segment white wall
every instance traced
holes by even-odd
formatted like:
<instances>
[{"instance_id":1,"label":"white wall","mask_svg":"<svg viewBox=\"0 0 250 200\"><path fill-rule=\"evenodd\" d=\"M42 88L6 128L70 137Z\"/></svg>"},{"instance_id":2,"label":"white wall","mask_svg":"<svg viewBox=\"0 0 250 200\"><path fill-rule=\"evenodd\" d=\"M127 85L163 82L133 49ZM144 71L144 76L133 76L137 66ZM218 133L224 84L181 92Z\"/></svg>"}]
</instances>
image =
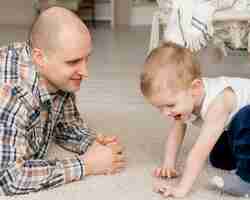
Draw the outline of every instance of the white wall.
<instances>
[{"instance_id":1,"label":"white wall","mask_svg":"<svg viewBox=\"0 0 250 200\"><path fill-rule=\"evenodd\" d=\"M150 25L152 22L152 17L154 12L157 8L156 4L149 3L151 4L145 4L134 6L132 7L131 16L130 22L131 26L148 25Z\"/></svg>"},{"instance_id":2,"label":"white wall","mask_svg":"<svg viewBox=\"0 0 250 200\"><path fill-rule=\"evenodd\" d=\"M157 8L156 4L152 3L144 3L141 5L132 6L130 14L130 25L134 26L147 25L151 25L153 13ZM110 2L107 1L109 0L96 0L96 19L99 20L111 20L112 16L112 12Z\"/></svg>"},{"instance_id":3,"label":"white wall","mask_svg":"<svg viewBox=\"0 0 250 200\"><path fill-rule=\"evenodd\" d=\"M0 24L28 25L30 25L31 24L33 20L35 15L35 11L32 6L32 0L1 0L0 7Z\"/></svg>"},{"instance_id":4,"label":"white wall","mask_svg":"<svg viewBox=\"0 0 250 200\"><path fill-rule=\"evenodd\" d=\"M111 3L107 1L103 2L102 2L99 0L100 2L97 1L96 6L96 19L99 20L111 20L112 12L111 7Z\"/></svg>"}]
</instances>

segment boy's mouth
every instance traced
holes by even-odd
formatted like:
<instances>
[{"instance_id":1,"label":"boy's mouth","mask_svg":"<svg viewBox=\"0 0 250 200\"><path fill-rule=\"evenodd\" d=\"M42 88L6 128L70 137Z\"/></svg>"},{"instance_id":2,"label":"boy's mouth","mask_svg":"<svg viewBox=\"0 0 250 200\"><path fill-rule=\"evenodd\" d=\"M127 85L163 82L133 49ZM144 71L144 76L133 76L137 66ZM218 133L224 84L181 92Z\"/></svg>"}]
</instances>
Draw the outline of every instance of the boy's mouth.
<instances>
[{"instance_id":1,"label":"boy's mouth","mask_svg":"<svg viewBox=\"0 0 250 200\"><path fill-rule=\"evenodd\" d=\"M182 115L180 114L178 114L174 116L174 119L177 120L181 120Z\"/></svg>"}]
</instances>

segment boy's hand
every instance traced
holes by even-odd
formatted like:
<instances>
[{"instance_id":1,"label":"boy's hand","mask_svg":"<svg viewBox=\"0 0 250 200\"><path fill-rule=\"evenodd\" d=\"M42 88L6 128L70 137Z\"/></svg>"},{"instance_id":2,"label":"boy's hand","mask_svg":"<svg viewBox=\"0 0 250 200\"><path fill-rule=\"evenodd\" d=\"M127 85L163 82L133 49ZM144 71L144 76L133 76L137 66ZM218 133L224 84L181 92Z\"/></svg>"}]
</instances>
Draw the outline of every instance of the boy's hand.
<instances>
[{"instance_id":1,"label":"boy's hand","mask_svg":"<svg viewBox=\"0 0 250 200\"><path fill-rule=\"evenodd\" d=\"M155 183L154 188L154 192L159 193L164 197L166 198L167 197L174 197L181 198L186 196L188 191L184 190L184 189L177 186L171 186L166 183Z\"/></svg>"},{"instance_id":2,"label":"boy's hand","mask_svg":"<svg viewBox=\"0 0 250 200\"><path fill-rule=\"evenodd\" d=\"M89 148L85 154L81 156L80 155L80 159L83 159L85 163L86 171L86 175L92 175L109 174L113 174L119 172L124 168L126 164L126 160L124 155L123 154L123 150L122 146L111 143L107 145L103 145L97 142L94 142Z\"/></svg>"},{"instance_id":3,"label":"boy's hand","mask_svg":"<svg viewBox=\"0 0 250 200\"><path fill-rule=\"evenodd\" d=\"M155 169L154 172L154 176L158 177L167 178L175 178L179 176L179 173L173 168L171 168L159 167Z\"/></svg>"}]
</instances>

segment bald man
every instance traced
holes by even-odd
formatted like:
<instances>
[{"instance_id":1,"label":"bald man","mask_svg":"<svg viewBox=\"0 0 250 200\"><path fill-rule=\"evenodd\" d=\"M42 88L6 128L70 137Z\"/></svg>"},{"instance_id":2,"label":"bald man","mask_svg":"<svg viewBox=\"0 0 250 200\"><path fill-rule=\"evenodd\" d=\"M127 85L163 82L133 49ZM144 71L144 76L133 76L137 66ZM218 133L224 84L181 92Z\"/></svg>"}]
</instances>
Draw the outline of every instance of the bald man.
<instances>
[{"instance_id":1,"label":"bald man","mask_svg":"<svg viewBox=\"0 0 250 200\"><path fill-rule=\"evenodd\" d=\"M48 9L41 14L34 23L31 30L29 42L21 43L16 43L0 48L0 194L7 195L23 194L59 186L73 181L77 181L88 175L109 174L121 171L125 165L124 150L116 137L97 135L88 128L85 121L81 118L75 102L75 92L79 90L81 82L88 78L87 63L92 50L91 37L89 31L79 18L71 12L62 8L54 7ZM65 149L77 153L74 157L62 160L46 160L47 151L52 140Z\"/></svg>"}]
</instances>

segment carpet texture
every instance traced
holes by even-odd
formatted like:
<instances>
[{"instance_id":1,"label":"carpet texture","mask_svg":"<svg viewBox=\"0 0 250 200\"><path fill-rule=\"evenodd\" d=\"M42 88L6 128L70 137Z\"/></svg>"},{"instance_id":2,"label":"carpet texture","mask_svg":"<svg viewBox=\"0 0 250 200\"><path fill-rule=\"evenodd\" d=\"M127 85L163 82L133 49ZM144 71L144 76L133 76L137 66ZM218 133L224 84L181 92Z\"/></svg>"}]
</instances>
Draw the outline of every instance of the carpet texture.
<instances>
[{"instance_id":1,"label":"carpet texture","mask_svg":"<svg viewBox=\"0 0 250 200\"><path fill-rule=\"evenodd\" d=\"M79 200L88 199L95 200L99 199L120 200L136 199L141 200L156 200L163 199L160 195L153 192L152 189L153 181L162 181L156 180L152 177L152 172L155 167L160 165L163 155L164 143L169 125L169 122L162 117L157 110L151 107L144 99L141 95L139 88L139 76L142 64L146 54L149 40L149 28L134 28L112 31L104 27L99 27L92 31L94 46L93 56L91 58L89 67L90 73L90 79L83 84L81 90L78 94L78 99L81 113L88 118L90 126L98 132L110 135L117 135L125 146L128 163L126 170L119 174L111 176L99 176L87 177L81 181L68 184L51 190L34 193L28 195L12 197L0 197L0 199L9 200L41 200L45 199L52 200ZM247 57L228 57L215 64L215 57L212 55L214 51L208 49L200 55L204 68L204 74L210 76L225 75L249 77L250 70ZM237 198L232 197L214 189L209 185L209 179L224 172L213 168L207 165L196 182L190 194L184 200L232 200ZM0 45L9 41L25 39L27 32L25 28L14 26L2 26L0 36ZM199 130L191 126L188 130L178 164L178 169L183 169L183 163L190 148L199 134ZM71 154L52 144L49 151L49 158L64 158L71 155Z\"/></svg>"}]
</instances>

